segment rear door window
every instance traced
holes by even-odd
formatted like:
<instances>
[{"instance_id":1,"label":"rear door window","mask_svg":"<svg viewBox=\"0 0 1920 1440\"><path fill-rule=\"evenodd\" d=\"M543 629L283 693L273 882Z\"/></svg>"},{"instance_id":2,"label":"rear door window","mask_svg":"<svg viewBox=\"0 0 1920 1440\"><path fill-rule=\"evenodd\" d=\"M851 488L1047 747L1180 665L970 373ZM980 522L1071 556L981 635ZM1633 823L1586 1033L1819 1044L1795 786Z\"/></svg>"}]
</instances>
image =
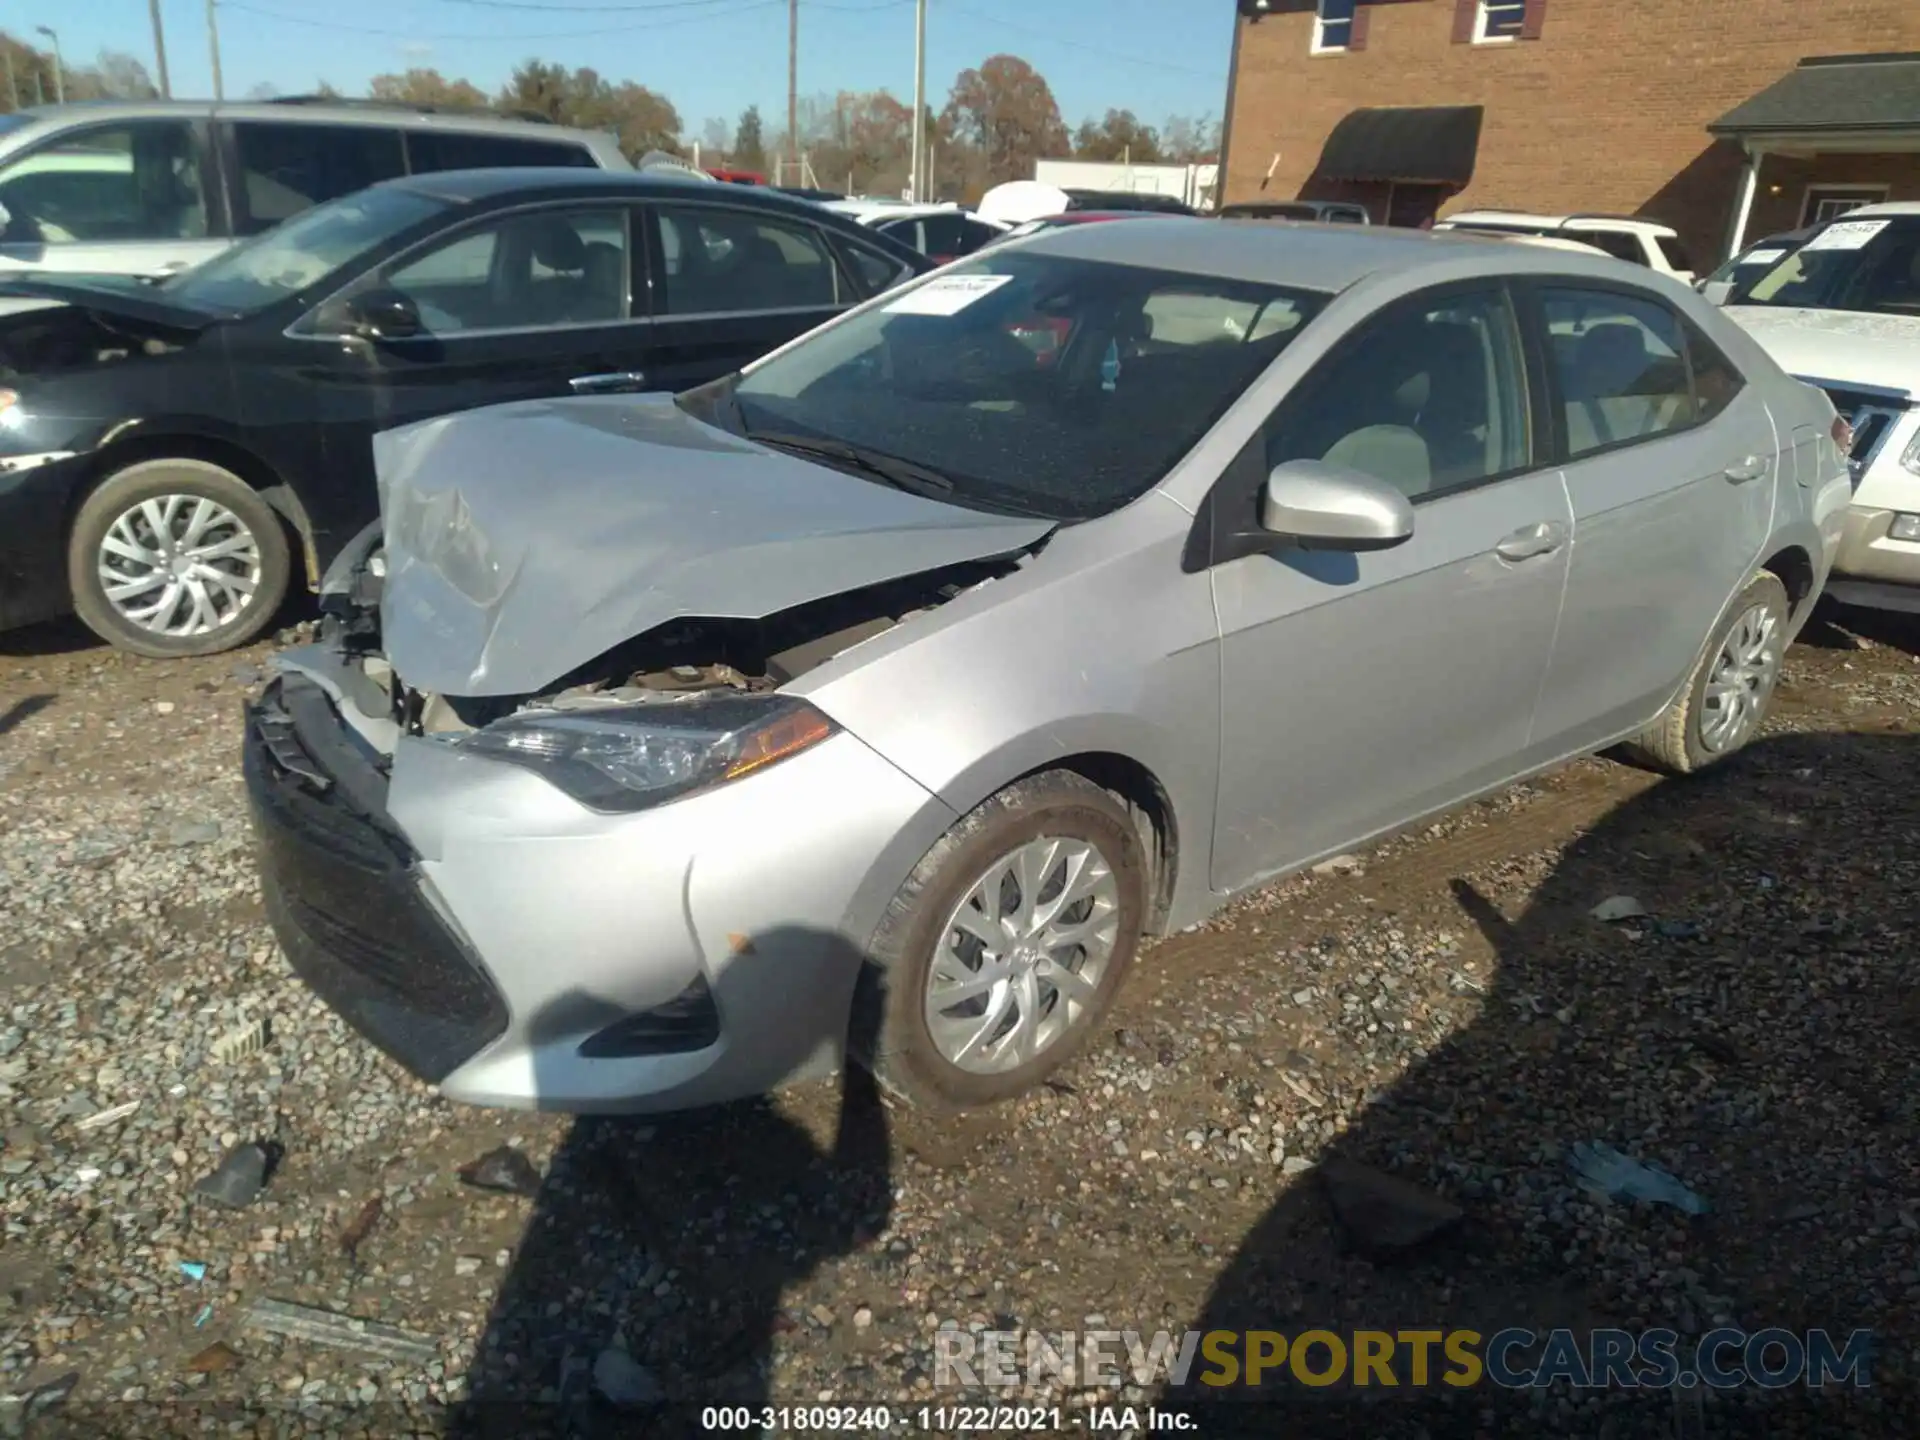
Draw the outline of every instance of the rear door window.
<instances>
[{"instance_id":1,"label":"rear door window","mask_svg":"<svg viewBox=\"0 0 1920 1440\"><path fill-rule=\"evenodd\" d=\"M822 237L812 226L716 207L659 205L653 211L657 225L661 288L655 312L667 316L828 308L841 302L839 272Z\"/></svg>"},{"instance_id":2,"label":"rear door window","mask_svg":"<svg viewBox=\"0 0 1920 1440\"><path fill-rule=\"evenodd\" d=\"M241 235L261 232L316 204L334 199L406 173L401 136L398 129L380 126L241 121L232 125L239 182L236 198L236 228Z\"/></svg>"},{"instance_id":3,"label":"rear door window","mask_svg":"<svg viewBox=\"0 0 1920 1440\"><path fill-rule=\"evenodd\" d=\"M1658 437L1694 424L1692 385L1679 316L1657 301L1599 289L1556 287L1541 291L1551 356L1558 384L1569 458Z\"/></svg>"},{"instance_id":4,"label":"rear door window","mask_svg":"<svg viewBox=\"0 0 1920 1440\"><path fill-rule=\"evenodd\" d=\"M446 131L414 130L405 133L407 159L412 173L507 167L596 167L595 158L579 144L504 136Z\"/></svg>"}]
</instances>

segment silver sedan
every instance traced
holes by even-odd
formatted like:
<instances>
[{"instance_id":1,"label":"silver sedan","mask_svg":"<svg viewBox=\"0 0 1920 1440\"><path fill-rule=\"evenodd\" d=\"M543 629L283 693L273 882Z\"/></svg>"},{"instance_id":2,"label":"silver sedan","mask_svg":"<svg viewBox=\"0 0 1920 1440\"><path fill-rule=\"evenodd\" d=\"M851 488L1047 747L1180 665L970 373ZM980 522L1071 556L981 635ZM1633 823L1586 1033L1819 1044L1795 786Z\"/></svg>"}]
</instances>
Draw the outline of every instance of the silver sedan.
<instances>
[{"instance_id":1,"label":"silver sedan","mask_svg":"<svg viewBox=\"0 0 1920 1440\"><path fill-rule=\"evenodd\" d=\"M676 1109L755 1093L856 1057L912 1102L945 1111L1017 1096L1069 1059L1095 1031L1145 936L1193 925L1237 893L1581 754L1626 742L1669 771L1692 772L1740 749L1765 716L1786 647L1823 588L1849 489L1834 410L1687 288L1600 256L1410 232L1160 219L1074 228L1008 244L883 296L714 385L681 395L533 401L417 423L376 440L385 516L332 571L319 643L279 656L277 678L248 716L245 755L268 911L293 966L368 1038L456 1100L579 1111Z\"/></svg>"}]
</instances>

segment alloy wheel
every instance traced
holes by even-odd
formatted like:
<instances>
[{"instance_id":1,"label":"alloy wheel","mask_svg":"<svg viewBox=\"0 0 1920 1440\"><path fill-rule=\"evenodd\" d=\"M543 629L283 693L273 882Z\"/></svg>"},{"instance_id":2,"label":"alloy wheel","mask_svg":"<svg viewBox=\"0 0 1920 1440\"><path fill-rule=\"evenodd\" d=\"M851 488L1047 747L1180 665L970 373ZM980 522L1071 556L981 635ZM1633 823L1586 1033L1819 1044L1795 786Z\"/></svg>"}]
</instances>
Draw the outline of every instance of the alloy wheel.
<instances>
[{"instance_id":1,"label":"alloy wheel","mask_svg":"<svg viewBox=\"0 0 1920 1440\"><path fill-rule=\"evenodd\" d=\"M116 517L101 540L97 554L98 579L107 602L128 623L158 636L183 637L203 635L233 624L252 604L262 576L261 544L247 524L227 506L199 495L169 494L141 500Z\"/></svg>"},{"instance_id":2,"label":"alloy wheel","mask_svg":"<svg viewBox=\"0 0 1920 1440\"><path fill-rule=\"evenodd\" d=\"M1709 672L1700 719L1700 737L1703 748L1714 754L1728 753L1744 744L1758 727L1778 678L1782 659L1779 618L1771 606L1756 603L1742 612L1729 630Z\"/></svg>"},{"instance_id":3,"label":"alloy wheel","mask_svg":"<svg viewBox=\"0 0 1920 1440\"><path fill-rule=\"evenodd\" d=\"M1040 836L994 859L968 888L948 918L928 973L923 1008L929 1035L942 1057L959 1069L980 1074L1000 1073L1023 1067L1060 1042L1092 1010L1119 940L1120 889L1111 864L1096 846L1082 839Z\"/></svg>"}]
</instances>

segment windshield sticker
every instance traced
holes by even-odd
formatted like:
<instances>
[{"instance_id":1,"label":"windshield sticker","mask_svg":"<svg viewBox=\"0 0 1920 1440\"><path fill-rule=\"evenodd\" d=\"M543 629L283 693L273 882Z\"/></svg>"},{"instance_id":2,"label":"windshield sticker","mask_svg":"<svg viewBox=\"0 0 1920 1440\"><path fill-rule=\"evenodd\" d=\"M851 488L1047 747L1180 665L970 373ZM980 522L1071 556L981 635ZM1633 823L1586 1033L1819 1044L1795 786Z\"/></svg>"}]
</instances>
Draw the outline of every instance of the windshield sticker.
<instances>
[{"instance_id":1,"label":"windshield sticker","mask_svg":"<svg viewBox=\"0 0 1920 1440\"><path fill-rule=\"evenodd\" d=\"M1775 263L1788 252L1778 248L1751 251L1740 263L1743 266Z\"/></svg>"},{"instance_id":2,"label":"windshield sticker","mask_svg":"<svg viewBox=\"0 0 1920 1440\"><path fill-rule=\"evenodd\" d=\"M1102 391L1110 393L1115 391L1122 369L1117 341L1110 338L1100 369Z\"/></svg>"},{"instance_id":3,"label":"windshield sticker","mask_svg":"<svg viewBox=\"0 0 1920 1440\"><path fill-rule=\"evenodd\" d=\"M944 316L952 316L1011 281L1011 275L949 275L932 279L882 307L886 313Z\"/></svg>"},{"instance_id":4,"label":"windshield sticker","mask_svg":"<svg viewBox=\"0 0 1920 1440\"><path fill-rule=\"evenodd\" d=\"M1889 219L1834 222L1801 247L1806 251L1861 249L1889 225Z\"/></svg>"}]
</instances>

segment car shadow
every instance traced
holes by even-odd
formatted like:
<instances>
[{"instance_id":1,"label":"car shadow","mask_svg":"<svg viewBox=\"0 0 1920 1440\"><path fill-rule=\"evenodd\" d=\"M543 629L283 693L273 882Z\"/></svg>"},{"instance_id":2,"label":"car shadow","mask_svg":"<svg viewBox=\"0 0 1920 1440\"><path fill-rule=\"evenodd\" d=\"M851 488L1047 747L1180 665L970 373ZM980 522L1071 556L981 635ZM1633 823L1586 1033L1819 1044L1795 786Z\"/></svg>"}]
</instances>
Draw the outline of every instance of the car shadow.
<instances>
[{"instance_id":1,"label":"car shadow","mask_svg":"<svg viewBox=\"0 0 1920 1440\"><path fill-rule=\"evenodd\" d=\"M1808 643L1846 649L1857 648L1856 638L1920 656L1920 615L1870 609L1824 600L1800 638Z\"/></svg>"},{"instance_id":2,"label":"car shadow","mask_svg":"<svg viewBox=\"0 0 1920 1440\"><path fill-rule=\"evenodd\" d=\"M1493 967L1454 970L1448 985L1474 1017L1427 1045L1428 1002L1364 986L1337 1040L1412 1062L1333 1134L1304 1109L1287 1142L1316 1168L1273 1183L1280 1193L1218 1277L1194 1325L1200 1331L1328 1332L1351 1352L1356 1331L1571 1330L1583 1347L1596 1327L1671 1328L1682 1367L1714 1327L1825 1329L1841 1347L1855 1330L1903 1334L1920 1290L1920 1147L1920 1023L1909 960L1920 904L1912 805L1901 800L1920 773L1920 740L1898 736L1802 734L1770 738L1699 776L1655 784L1539 865L1506 860L1458 877L1424 911L1388 923L1483 936ZM1303 1383L1289 1350L1253 1390L1202 1357L1161 1402L1186 1409L1206 1436L1645 1436L1920 1433L1903 1351L1875 1356L1871 1388L1534 1388L1458 1382L1438 1343L1423 1386L1398 1342L1394 1378L1356 1386L1351 1364L1326 1384ZM1602 1200L1574 1175L1571 1149L1598 1141L1674 1175L1711 1206L1703 1216L1633 1199ZM1334 1356L1322 1339L1310 1345L1303 1373L1325 1378ZM1609 923L1591 912L1618 896L1632 915ZM1506 1357L1524 1371L1541 1351L1522 1345Z\"/></svg>"},{"instance_id":3,"label":"car shadow","mask_svg":"<svg viewBox=\"0 0 1920 1440\"><path fill-rule=\"evenodd\" d=\"M463 1438L702 1435L701 1408L717 1404L756 1407L768 1400L775 1335L818 1321L782 1310L783 1293L824 1263L869 1244L889 1223L893 1194L887 1112L874 1080L855 1065L842 1069L836 1133L819 1139L766 1098L654 1117L576 1117L547 1169L516 1253L493 1306L446 1433ZM758 953L776 955L820 944L819 934L777 930L755 938ZM849 1036L791 1036L797 1055ZM585 1014L581 997L567 996L551 1009ZM859 957L840 937L825 937L856 965Z\"/></svg>"}]
</instances>

